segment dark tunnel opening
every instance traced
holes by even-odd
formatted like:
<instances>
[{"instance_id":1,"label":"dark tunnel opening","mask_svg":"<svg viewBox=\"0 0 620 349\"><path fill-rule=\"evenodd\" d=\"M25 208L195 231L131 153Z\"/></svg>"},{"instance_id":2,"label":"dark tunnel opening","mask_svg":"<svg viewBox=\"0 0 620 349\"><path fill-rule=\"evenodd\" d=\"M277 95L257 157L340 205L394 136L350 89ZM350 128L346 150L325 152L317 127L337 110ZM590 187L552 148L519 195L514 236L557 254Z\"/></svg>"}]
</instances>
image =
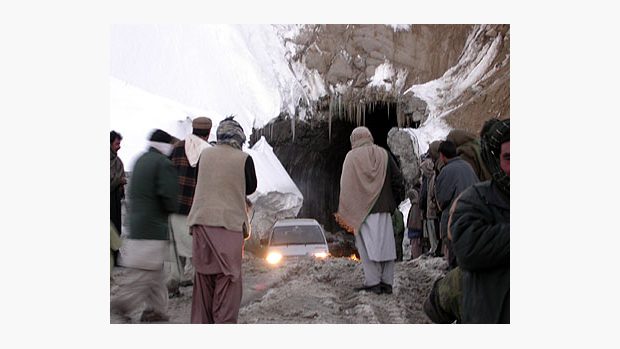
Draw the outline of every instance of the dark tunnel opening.
<instances>
[{"instance_id":1,"label":"dark tunnel opening","mask_svg":"<svg viewBox=\"0 0 620 349\"><path fill-rule=\"evenodd\" d=\"M340 177L345 156L351 148L350 141L350 134L357 125L342 119L333 119L331 126L331 142L329 136L329 125L327 121L295 122L295 140L292 139L291 122L279 117L273 124L254 132L251 139L252 144L264 135L278 158L301 192L304 197L303 205L298 214L299 218L314 218L322 224L327 231L334 232L341 230L333 218L333 213L337 212L340 190ZM367 105L365 120L365 126L369 128L376 144L388 150L387 141L387 134L392 127L397 127L396 103L375 103L373 108Z\"/></svg>"},{"instance_id":2,"label":"dark tunnel opening","mask_svg":"<svg viewBox=\"0 0 620 349\"><path fill-rule=\"evenodd\" d=\"M365 125L370 131L374 139L374 143L388 150L389 150L387 143L387 137L389 130L393 127L398 127L396 109L396 103L391 103L379 102L374 104L374 108L367 105L366 110Z\"/></svg>"}]
</instances>

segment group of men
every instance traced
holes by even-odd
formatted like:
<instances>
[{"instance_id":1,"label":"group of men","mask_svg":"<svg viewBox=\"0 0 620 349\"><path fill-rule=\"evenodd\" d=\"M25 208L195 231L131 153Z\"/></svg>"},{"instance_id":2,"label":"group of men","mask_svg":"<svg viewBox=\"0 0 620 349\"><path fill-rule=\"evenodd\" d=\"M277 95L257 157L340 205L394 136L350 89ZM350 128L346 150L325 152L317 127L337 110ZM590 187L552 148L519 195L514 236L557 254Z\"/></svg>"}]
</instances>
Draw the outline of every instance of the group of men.
<instances>
[{"instance_id":1,"label":"group of men","mask_svg":"<svg viewBox=\"0 0 620 349\"><path fill-rule=\"evenodd\" d=\"M429 255L445 257L448 263L448 273L444 278L437 280L424 306L424 310L432 321L440 323L509 323L509 230L510 226L509 181L510 136L509 120L489 119L483 127L479 139L460 130L451 131L446 140L432 142L421 166L423 180L407 193L412 205L406 222L408 236L411 240L412 259L422 255L422 236L427 237L430 242ZM395 260L402 260L401 234L395 234L401 224L398 219L392 220L391 215L396 213L398 204L406 197L401 173L397 164L387 150L375 145L370 131L365 127L356 127L350 136L351 148L343 163L338 211L333 215L339 225L354 235L364 273L364 284L355 290L383 294L392 294Z\"/></svg>"},{"instance_id":2,"label":"group of men","mask_svg":"<svg viewBox=\"0 0 620 349\"><path fill-rule=\"evenodd\" d=\"M453 176L442 178L444 170L456 160L449 161L441 171L436 184L438 201L442 212L442 231L448 242L448 259L450 269L446 276L436 281L423 308L431 320L438 323L510 323L510 120L489 119L484 125L480 133L480 161L476 161L480 166L481 172L473 172L474 166L470 166L469 176L458 174L458 180L468 179L472 174L478 177L488 176L490 180L480 181L473 177L472 184L466 185L455 180ZM446 188L440 188L447 183L451 184Z\"/></svg>"},{"instance_id":3,"label":"group of men","mask_svg":"<svg viewBox=\"0 0 620 349\"><path fill-rule=\"evenodd\" d=\"M356 127L350 135L351 149L343 162L338 210L334 215L337 223L354 236L364 273L364 284L355 290L392 295L395 263L397 252L392 215L407 194L412 202L407 227L414 255L420 255L422 230L430 241L430 254L437 256L446 255L450 272L436 282L423 308L432 321L440 323L509 323L509 173L510 145L509 120L491 119L483 126L478 144L474 138L456 146L452 132L446 140L431 143L426 159L422 163L423 181L406 194L402 175L397 163L387 150L376 145L368 127ZM168 293L164 268L166 258L170 255L168 239L172 238L181 263L194 266L191 323L236 323L242 294L241 267L244 231L248 229L247 196L256 190L257 182L253 159L241 149L246 139L242 127L230 117L220 122L217 131L217 145L211 146L207 143L212 121L201 116L193 121L193 134L173 145L173 137L161 130L154 130L149 139L149 149L135 163L129 186L129 233L120 249L118 264L127 268L127 277L111 303L112 311L126 316L146 302L141 320L147 322L167 320L166 312ZM111 135L111 199L117 200L126 181L116 153L120 147L120 135L113 131ZM111 203L111 221L120 230L120 203ZM179 268L172 284L181 284L183 273Z\"/></svg>"},{"instance_id":4,"label":"group of men","mask_svg":"<svg viewBox=\"0 0 620 349\"><path fill-rule=\"evenodd\" d=\"M241 270L244 233L249 226L247 211L247 196L256 190L257 182L253 159L241 149L247 138L240 124L231 117L222 120L217 129L217 141L214 146L207 142L213 122L207 117L198 117L192 121L192 134L180 142L163 130L154 130L149 137L149 149L136 160L129 183L128 204L129 231L120 248L117 264L128 269L111 303L111 311L128 318L134 311L142 309L141 322L168 321L167 306L169 294L178 294L178 285L193 283L191 323L236 323L242 296ZM114 156L120 147L120 134L111 131L111 150ZM113 212L120 203L113 201L113 187L111 183L111 220L115 219ZM111 173L113 166L112 161L118 158L111 155ZM114 190L124 190L117 185Z\"/></svg>"}]
</instances>

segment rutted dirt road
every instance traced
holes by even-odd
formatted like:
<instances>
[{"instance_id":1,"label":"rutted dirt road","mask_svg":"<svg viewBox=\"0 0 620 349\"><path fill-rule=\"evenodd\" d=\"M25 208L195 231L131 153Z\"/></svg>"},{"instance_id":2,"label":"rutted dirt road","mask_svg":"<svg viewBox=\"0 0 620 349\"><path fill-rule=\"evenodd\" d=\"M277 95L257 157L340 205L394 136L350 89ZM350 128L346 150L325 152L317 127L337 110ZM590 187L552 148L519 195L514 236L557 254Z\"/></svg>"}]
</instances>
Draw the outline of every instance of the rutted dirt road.
<instances>
[{"instance_id":1,"label":"rutted dirt road","mask_svg":"<svg viewBox=\"0 0 620 349\"><path fill-rule=\"evenodd\" d=\"M329 258L325 260L315 260L311 257L288 261L283 265L275 267L269 265L263 260L248 254L243 259L243 297L238 322L257 324L299 324L312 323L335 324L352 324L377 323L381 324L418 323L431 323L422 310L422 305L432 286L435 279L443 275L446 264L441 258L421 257L415 260L396 263L393 295L377 294L353 291L363 283L363 270L360 262L347 258ZM170 299L168 309L171 323L189 323L192 291L192 286L181 287L182 297ZM115 315L111 315L111 323L139 323L140 312L135 312L129 321ZM117 280L123 277L125 268L115 268L113 278ZM113 279L111 286L111 296L115 293L118 287Z\"/></svg>"}]
</instances>

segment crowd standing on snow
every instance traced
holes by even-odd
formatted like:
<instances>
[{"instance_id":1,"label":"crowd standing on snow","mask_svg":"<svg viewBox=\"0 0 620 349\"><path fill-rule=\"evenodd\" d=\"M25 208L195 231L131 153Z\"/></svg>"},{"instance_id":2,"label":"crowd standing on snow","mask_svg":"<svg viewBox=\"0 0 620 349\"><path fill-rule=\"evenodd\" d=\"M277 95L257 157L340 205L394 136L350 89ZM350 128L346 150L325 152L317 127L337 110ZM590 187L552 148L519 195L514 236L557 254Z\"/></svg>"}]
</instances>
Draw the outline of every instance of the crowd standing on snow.
<instances>
[{"instance_id":1,"label":"crowd standing on snow","mask_svg":"<svg viewBox=\"0 0 620 349\"><path fill-rule=\"evenodd\" d=\"M462 130L452 130L445 139L432 142L427 153L421 157L421 177L406 193L403 177L398 162L389 151L376 145L368 127L356 127L350 135L351 148L343 162L338 210L334 215L336 222L354 236L364 274L363 284L354 291L392 295L395 263L403 260L402 244L405 230L410 243L412 260L424 256L445 258L448 263L447 275L436 281L424 305L424 311L434 323L509 323L509 156L509 120L489 119L482 128L479 138ZM246 140L242 127L231 117L219 122L216 144L207 143L212 124L210 118L198 117L192 121L192 133L181 142L162 130L155 130L149 138L149 149L136 161L129 185L129 233L121 241L121 203L127 182L122 161L118 156L122 136L113 130L110 134L110 171L111 269L115 264L127 268L127 276L111 302L111 311L124 316L144 307L140 320L144 322L167 321L167 299L180 295L179 286L194 285L190 319L191 323L236 323L242 294L241 271L244 240L249 237L250 226L248 216L251 203L247 198L258 187L253 159L241 149ZM397 205L406 197L412 205L405 221Z\"/></svg>"}]
</instances>

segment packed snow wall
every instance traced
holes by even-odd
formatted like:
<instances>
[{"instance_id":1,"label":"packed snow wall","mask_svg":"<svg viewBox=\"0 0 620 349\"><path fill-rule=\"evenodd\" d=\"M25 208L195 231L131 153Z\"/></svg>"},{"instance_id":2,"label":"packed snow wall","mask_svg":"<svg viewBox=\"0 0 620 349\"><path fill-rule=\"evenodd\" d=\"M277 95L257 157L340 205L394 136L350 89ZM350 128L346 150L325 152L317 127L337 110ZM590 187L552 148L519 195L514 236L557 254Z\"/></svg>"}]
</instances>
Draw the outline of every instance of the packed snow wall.
<instances>
[{"instance_id":1,"label":"packed snow wall","mask_svg":"<svg viewBox=\"0 0 620 349\"><path fill-rule=\"evenodd\" d=\"M265 237L267 232L276 221L280 219L296 217L302 206L303 200L303 196L274 153L272 148L268 143L264 137L254 144L250 149L244 149L253 159L257 176L257 191L248 197L254 205L251 220L253 234L252 240L257 241Z\"/></svg>"}]
</instances>

